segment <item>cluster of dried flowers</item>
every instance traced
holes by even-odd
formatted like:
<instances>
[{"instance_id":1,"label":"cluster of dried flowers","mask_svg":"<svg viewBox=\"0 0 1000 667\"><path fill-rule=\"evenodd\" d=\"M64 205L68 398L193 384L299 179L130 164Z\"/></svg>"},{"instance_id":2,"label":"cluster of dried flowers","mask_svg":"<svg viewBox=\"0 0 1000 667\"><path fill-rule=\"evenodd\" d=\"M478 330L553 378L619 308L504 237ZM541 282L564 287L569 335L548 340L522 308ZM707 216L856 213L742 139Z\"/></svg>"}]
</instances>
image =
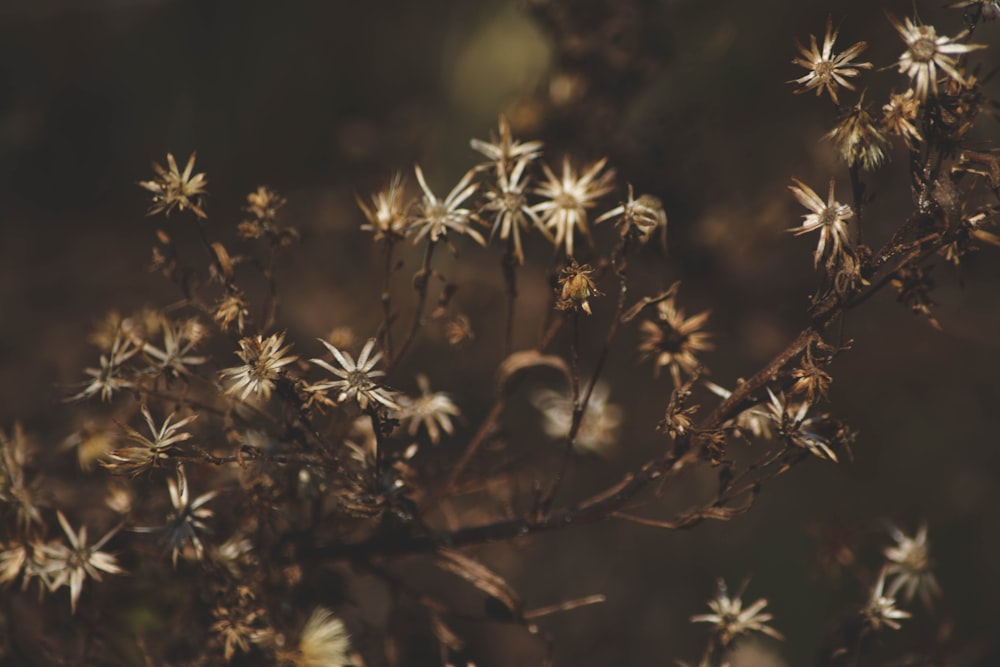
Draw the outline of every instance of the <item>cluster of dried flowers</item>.
<instances>
[{"instance_id":1,"label":"cluster of dried flowers","mask_svg":"<svg viewBox=\"0 0 1000 667\"><path fill-rule=\"evenodd\" d=\"M472 664L477 649L452 628L459 611L409 585L383 563L394 555L429 553L439 568L471 584L531 633L542 615L600 600L599 595L530 612L503 577L457 549L609 517L670 529L734 517L749 510L762 484L807 460L838 462L849 457L855 434L825 409L831 363L844 349L826 343L821 335L840 315L886 285L895 285L904 304L930 319L930 263L937 254L956 264L979 243L1000 244L987 229L1000 207L1000 163L992 153L971 150L962 143L985 101L964 57L982 47L968 42L971 29L949 38L914 19L888 19L906 46L897 63L908 87L874 112L863 98L842 105L843 90L854 92L873 64L859 61L864 41L836 54L837 31L828 23L821 47L814 35L793 62L807 69L796 92L827 93L841 117L829 135L849 170L853 203L838 202L832 178L825 199L797 178L789 190L809 212L792 234L820 233L813 263L824 272L811 306L811 323L779 356L729 390L710 381L703 357L715 347L707 310L688 316L676 285L630 302L628 263L666 246L667 217L657 197L618 189L606 160L546 162L541 141L518 141L503 116L493 139L470 142L482 159L441 198L417 165L415 194L397 173L383 190L357 202L385 267L380 326L359 340L346 328L319 338L281 326L275 258L292 249L300 234L280 220L284 198L264 186L248 194L238 253L210 238L205 200L208 181L191 156L182 172L172 154L142 187L153 194L149 214L188 214L209 259L207 267L191 267L173 233L157 229L152 266L177 284L183 300L170 308L109 315L93 335L99 358L70 400L105 406L69 439L86 467L96 461L107 471L104 506L78 513L54 506L24 433L0 434L0 496L5 522L0 545L0 583L50 593L68 587L71 612L108 603L91 581L179 572L194 586L176 611L213 619L197 639L201 654L242 664L361 665L370 651L400 665L398 638L352 642L345 620L327 608L345 604L342 583L354 573L374 577L421 608L423 628L439 644L442 664ZM449 312L448 285L433 318L426 315L436 248L466 239L482 246L497 242L508 293L505 346L494 404L478 424L466 424L460 392L432 391L433 367L421 367L408 393L398 368L433 319L444 320L445 337L455 346L472 340L475 327L466 313ZM636 360L653 362L650 377L669 372L669 393L648 462L592 496L560 506L562 480L578 454L614 456L627 411L610 400L614 389L603 377L610 349L632 325ZM563 445L536 457L550 477L534 487L531 510L514 515L487 501L468 522L459 516L483 487L520 488L508 463L470 475L474 463L504 449L498 426L534 367L552 368L566 378L562 388L534 387L527 394L541 415L538 431ZM940 592L929 562L926 526L912 538L895 529L856 633L898 628L910 614L897 606L918 596L928 605ZM868 196L862 174L885 165L892 135L910 152L916 210L880 250L862 243L862 215ZM518 271L534 250L531 234L550 244L548 325L534 349L511 351ZM715 626L700 666L723 664L742 636L755 633L781 640L762 599L747 606L721 582L710 613L691 618ZM719 472L719 493L665 519L660 498L669 482L699 465ZM406 241L423 249L406 308L389 289ZM605 342L584 373L577 335L602 317ZM992 2L962 2L973 24L1000 11ZM141 644L148 662L176 651L176 646ZM597 242L593 225L616 224L609 249ZM103 537L90 544L87 524L102 526Z\"/></svg>"}]
</instances>

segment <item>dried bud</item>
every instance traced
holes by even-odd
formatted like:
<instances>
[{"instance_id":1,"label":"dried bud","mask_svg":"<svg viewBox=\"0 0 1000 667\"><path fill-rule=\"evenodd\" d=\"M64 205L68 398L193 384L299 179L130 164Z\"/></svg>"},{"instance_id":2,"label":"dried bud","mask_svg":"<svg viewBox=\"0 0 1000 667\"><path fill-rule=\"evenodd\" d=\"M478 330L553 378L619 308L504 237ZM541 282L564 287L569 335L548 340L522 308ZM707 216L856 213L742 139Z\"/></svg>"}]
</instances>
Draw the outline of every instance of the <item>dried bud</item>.
<instances>
[{"instance_id":1,"label":"dried bud","mask_svg":"<svg viewBox=\"0 0 1000 667\"><path fill-rule=\"evenodd\" d=\"M556 304L558 310L582 310L588 315L592 314L588 299L592 297L601 296L590 276L594 270L587 264L580 265L573 259L569 266L565 267L559 280L559 291L560 297Z\"/></svg>"}]
</instances>

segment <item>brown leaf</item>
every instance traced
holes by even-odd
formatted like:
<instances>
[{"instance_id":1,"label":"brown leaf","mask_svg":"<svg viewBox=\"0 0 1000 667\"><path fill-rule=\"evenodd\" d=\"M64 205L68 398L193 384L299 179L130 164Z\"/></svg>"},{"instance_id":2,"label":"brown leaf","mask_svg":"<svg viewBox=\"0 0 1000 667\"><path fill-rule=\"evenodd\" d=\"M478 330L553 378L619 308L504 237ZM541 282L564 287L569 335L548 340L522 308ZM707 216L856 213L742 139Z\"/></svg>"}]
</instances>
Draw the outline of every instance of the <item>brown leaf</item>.
<instances>
[{"instance_id":1,"label":"brown leaf","mask_svg":"<svg viewBox=\"0 0 1000 667\"><path fill-rule=\"evenodd\" d=\"M482 564L456 551L441 547L438 551L437 565L444 570L450 572L472 584L489 596L506 607L516 619L520 619L522 615L522 603L516 591L500 576Z\"/></svg>"}]
</instances>

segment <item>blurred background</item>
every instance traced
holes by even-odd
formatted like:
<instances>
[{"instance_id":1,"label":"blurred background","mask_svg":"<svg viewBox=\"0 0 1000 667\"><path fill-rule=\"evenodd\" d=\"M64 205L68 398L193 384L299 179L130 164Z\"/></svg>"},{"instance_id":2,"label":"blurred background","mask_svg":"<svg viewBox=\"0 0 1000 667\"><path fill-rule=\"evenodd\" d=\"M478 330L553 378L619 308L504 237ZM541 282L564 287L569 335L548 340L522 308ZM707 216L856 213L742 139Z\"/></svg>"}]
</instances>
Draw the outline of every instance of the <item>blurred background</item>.
<instances>
[{"instance_id":1,"label":"blurred background","mask_svg":"<svg viewBox=\"0 0 1000 667\"><path fill-rule=\"evenodd\" d=\"M97 357L87 333L106 312L174 302L175 288L147 270L156 222L144 217L147 200L135 181L152 177L151 161L198 152L197 170L209 175L208 221L216 238L232 240L246 193L265 183L288 197L283 222L298 227L307 241L279 268L285 316L292 329L315 336L349 323L363 335L378 323L379 258L363 231L354 199L419 160L436 191L445 192L476 159L467 141L489 136L504 111L521 139L543 139L548 160L609 158L624 182L662 198L670 221L669 251L646 253L633 270L649 293L683 279L680 303L692 314L710 306L718 351L705 357L720 385L750 375L807 324L807 298L818 280L811 263L815 239L784 234L803 213L785 188L793 175L821 192L832 175L846 193L848 175L823 137L836 114L828 99L793 95L795 42L821 35L828 15L841 25L840 47L865 39L875 70L863 79L876 103L905 86L892 65L903 47L882 11L912 16L911 0L792 3L782 0L576 0L287 3L225 0L2 0L0 21L0 428L19 421L55 450L74 422L62 399ZM823 559L839 548L876 569L890 520L911 533L926 520L943 595L933 616L922 610L887 641L901 650L945 646L966 665L1000 663L998 639L981 629L996 622L1000 443L1000 263L995 249L968 256L960 276L944 265L935 269L938 332L884 293L849 315L839 336L857 341L833 366L832 411L860 431L853 464L810 462L766 487L755 509L736 520L673 533L613 522L482 549L483 559L508 577L532 608L600 591L608 601L540 621L559 665L651 665L698 658L708 629L689 625L688 616L705 612L719 575L734 585L751 574L748 598L767 597L785 641L757 665L812 665L832 625L866 597L863 584ZM564 495L582 498L663 442L653 431L671 389L624 347L610 364L611 400L625 407L618 459L584 458ZM486 330L457 360L432 340L425 349L434 385L460 395L470 425L488 408L499 344ZM475 323L504 305L498 255L463 249L463 262L443 263L462 287L457 297ZM905 153L897 154L868 181L877 198L867 211L866 239L877 244L909 211ZM481 664L533 664L545 647L518 635ZM917 1L920 18L950 35L963 29L962 12ZM546 248L530 244L522 284L542 281ZM979 59L994 64L1000 23L980 26L975 41L992 45ZM993 148L999 126L984 117L974 141ZM518 324L518 346L532 345L538 324L528 316ZM538 432L513 406L510 432ZM544 306L546 293L525 288L524 303Z\"/></svg>"}]
</instances>

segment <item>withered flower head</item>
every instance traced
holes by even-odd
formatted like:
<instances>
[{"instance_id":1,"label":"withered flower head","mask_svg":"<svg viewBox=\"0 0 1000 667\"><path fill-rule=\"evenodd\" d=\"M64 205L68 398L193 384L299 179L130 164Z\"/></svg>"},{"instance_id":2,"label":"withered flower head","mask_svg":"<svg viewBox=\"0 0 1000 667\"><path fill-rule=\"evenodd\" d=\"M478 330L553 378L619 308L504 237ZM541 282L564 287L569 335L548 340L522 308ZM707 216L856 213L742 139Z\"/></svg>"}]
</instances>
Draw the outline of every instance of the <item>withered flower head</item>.
<instances>
[{"instance_id":1,"label":"withered flower head","mask_svg":"<svg viewBox=\"0 0 1000 667\"><path fill-rule=\"evenodd\" d=\"M830 446L830 439L821 432L825 416L814 417L809 415L811 404L807 402L796 404L789 403L783 393L776 394L768 388L770 402L768 406L770 417L776 428L777 433L790 444L805 449L818 458L838 462L838 458Z\"/></svg>"},{"instance_id":2,"label":"withered flower head","mask_svg":"<svg viewBox=\"0 0 1000 667\"><path fill-rule=\"evenodd\" d=\"M965 78L958 70L955 56L986 47L985 45L959 43L968 34L963 32L954 38L938 36L934 27L916 23L907 16L902 23L890 13L887 17L908 47L899 58L899 72L904 73L913 81L917 97L922 101L926 99L929 93L936 96L938 92L938 69L942 71L951 79L961 84L965 84Z\"/></svg>"},{"instance_id":3,"label":"withered flower head","mask_svg":"<svg viewBox=\"0 0 1000 667\"><path fill-rule=\"evenodd\" d=\"M382 357L380 351L372 355L376 342L373 337L366 342L356 362L351 355L321 339L320 341L334 357L340 367L334 366L323 360L315 358L309 361L341 379L312 385L314 390L334 389L340 393L336 400L341 403L348 400L355 400L363 410L367 410L370 404L380 404L385 407L396 410L401 409L391 391L377 383L376 379L386 375L383 371L373 369Z\"/></svg>"},{"instance_id":4,"label":"withered flower head","mask_svg":"<svg viewBox=\"0 0 1000 667\"><path fill-rule=\"evenodd\" d=\"M888 133L902 137L908 147L913 148L915 142L922 142L923 138L914 123L917 118L920 107L920 101L911 87L902 94L891 94L889 103L883 106L883 125Z\"/></svg>"},{"instance_id":5,"label":"withered flower head","mask_svg":"<svg viewBox=\"0 0 1000 667\"><path fill-rule=\"evenodd\" d=\"M883 552L888 562L884 575L893 577L889 587L888 596L893 597L902 589L904 597L909 603L918 594L926 606L930 607L934 597L940 596L941 590L932 569L933 564L930 558L927 536L927 524L922 524L914 536L910 537L894 526L890 527L890 533L897 544L886 548Z\"/></svg>"},{"instance_id":6,"label":"withered flower head","mask_svg":"<svg viewBox=\"0 0 1000 667\"><path fill-rule=\"evenodd\" d=\"M399 401L401 408L398 416L400 420L407 424L407 432L411 437L415 436L421 428L427 433L428 437L433 444L439 444L442 432L452 436L454 429L452 418L460 416L461 412L449 394L442 392L431 392L428 378L424 374L419 374L416 379L421 394L414 398L401 396Z\"/></svg>"},{"instance_id":7,"label":"withered flower head","mask_svg":"<svg viewBox=\"0 0 1000 667\"><path fill-rule=\"evenodd\" d=\"M634 196L633 186L629 183L627 200L615 208L608 211L594 220L596 224L608 219L617 218L616 224L623 238L633 235L637 236L642 243L647 243L659 229L665 246L666 237L667 217L660 199L652 195L643 194L637 200Z\"/></svg>"},{"instance_id":8,"label":"withered flower head","mask_svg":"<svg viewBox=\"0 0 1000 667\"><path fill-rule=\"evenodd\" d=\"M692 376L699 367L696 353L715 349L710 340L711 335L701 330L710 315L709 309L689 318L685 317L684 311L676 306L674 295L657 304L657 320L644 320L640 326L641 341L638 348L642 359L654 358L654 372L657 376L661 368L667 367L670 371L675 386L681 386L681 371Z\"/></svg>"},{"instance_id":9,"label":"withered flower head","mask_svg":"<svg viewBox=\"0 0 1000 667\"><path fill-rule=\"evenodd\" d=\"M599 380L594 386L582 416L578 431L573 442L574 449L582 453L592 453L604 456L609 455L618 443L620 427L623 421L623 412L621 406L610 402L610 384ZM572 396L549 389L541 389L531 396L531 403L541 412L544 419L542 427L548 437L564 441L569 436L573 422L575 406Z\"/></svg>"},{"instance_id":10,"label":"withered flower head","mask_svg":"<svg viewBox=\"0 0 1000 667\"><path fill-rule=\"evenodd\" d=\"M265 400L269 399L276 382L284 371L284 367L298 359L295 355L288 355L291 345L283 347L285 334L273 334L265 338L261 336L243 338L239 342L241 350L236 353L246 364L221 371L222 376L232 380L225 392L237 396L244 401L249 395L260 396Z\"/></svg>"},{"instance_id":11,"label":"withered flower head","mask_svg":"<svg viewBox=\"0 0 1000 667\"><path fill-rule=\"evenodd\" d=\"M183 172L179 170L173 154L167 153L168 169L154 162L152 166L157 176L152 180L139 182L140 186L153 193L152 203L146 215L153 215L164 211L168 215L175 210L190 210L201 219L207 217L202 207L202 201L207 183L204 172L192 175L196 154L191 154Z\"/></svg>"},{"instance_id":12,"label":"withered flower head","mask_svg":"<svg viewBox=\"0 0 1000 667\"><path fill-rule=\"evenodd\" d=\"M357 203L368 222L360 226L362 230L373 232L375 240L380 241L386 239L396 240L402 238L410 221L408 213L410 206L404 199L405 189L401 172L395 172L388 185L371 197L371 205L364 201L360 196L356 196Z\"/></svg>"},{"instance_id":13,"label":"withered flower head","mask_svg":"<svg viewBox=\"0 0 1000 667\"><path fill-rule=\"evenodd\" d=\"M189 433L181 430L197 418L197 413L175 422L173 413L166 417L161 426L157 428L147 407L143 404L141 412L152 437L146 436L127 425L122 425L126 438L132 445L110 451L102 465L113 471L126 472L134 476L159 465L162 462L168 459L175 444L188 440L193 436Z\"/></svg>"},{"instance_id":14,"label":"withered flower head","mask_svg":"<svg viewBox=\"0 0 1000 667\"><path fill-rule=\"evenodd\" d=\"M318 606L307 620L300 637L298 652L294 659L295 667L345 667L350 664L350 638L342 621L329 610Z\"/></svg>"},{"instance_id":15,"label":"withered flower head","mask_svg":"<svg viewBox=\"0 0 1000 667\"><path fill-rule=\"evenodd\" d=\"M592 314L589 298L603 295L597 289L591 277L593 270L589 264L578 265L576 261L571 259L570 264L563 269L559 281L559 298L556 303L556 308L560 310L581 310L588 315Z\"/></svg>"},{"instance_id":16,"label":"withered flower head","mask_svg":"<svg viewBox=\"0 0 1000 667\"><path fill-rule=\"evenodd\" d=\"M423 194L421 201L417 205L414 218L410 222L407 232L413 234L414 244L427 236L431 242L436 242L450 231L468 235L481 245L486 245L484 237L471 226L472 212L466 208L461 208L461 204L471 196L478 188L478 184L471 182L475 172L471 170L465 174L443 201L437 198L427 185L423 172L419 165L415 165L415 173Z\"/></svg>"},{"instance_id":17,"label":"withered flower head","mask_svg":"<svg viewBox=\"0 0 1000 667\"><path fill-rule=\"evenodd\" d=\"M131 530L142 533L162 532L171 551L172 562L175 568L178 558L187 546L191 547L197 560L204 559L205 549L201 537L202 533L211 532L204 520L213 517L213 511L204 506L218 495L218 491L210 491L191 501L189 486L183 466L179 465L177 469L177 479L167 479L168 491L173 511L168 515L166 525L159 527L136 527Z\"/></svg>"},{"instance_id":18,"label":"withered flower head","mask_svg":"<svg viewBox=\"0 0 1000 667\"><path fill-rule=\"evenodd\" d=\"M248 306L242 292L232 292L221 299L217 304L213 316L216 322L223 331L230 331L234 329L238 333L242 333L246 325L246 321L250 314Z\"/></svg>"},{"instance_id":19,"label":"withered flower head","mask_svg":"<svg viewBox=\"0 0 1000 667\"><path fill-rule=\"evenodd\" d=\"M815 402L817 397L826 396L831 379L830 375L817 366L811 358L807 357L802 360L801 366L793 370L791 374L795 381L791 389L792 393L805 395L806 401L811 404Z\"/></svg>"},{"instance_id":20,"label":"withered flower head","mask_svg":"<svg viewBox=\"0 0 1000 667\"><path fill-rule=\"evenodd\" d=\"M532 207L552 234L552 241L556 247L565 244L566 256L573 257L574 252L574 234L577 229L589 243L590 235L586 210L594 206L597 199L611 191L614 174L613 170L601 173L608 160L602 159L589 165L579 177L567 157L564 159L561 177L557 177L547 165L542 164L547 180L534 191L546 199Z\"/></svg>"},{"instance_id":21,"label":"withered flower head","mask_svg":"<svg viewBox=\"0 0 1000 667\"><path fill-rule=\"evenodd\" d=\"M485 156L490 163L494 163L500 171L506 171L516 162L529 162L537 158L541 155L542 142L538 141L520 142L513 140L509 124L505 116L499 115L499 135L494 137L488 142L477 139L471 139L470 144L473 149Z\"/></svg>"},{"instance_id":22,"label":"withered flower head","mask_svg":"<svg viewBox=\"0 0 1000 667\"><path fill-rule=\"evenodd\" d=\"M850 207L836 201L834 197L835 182L831 178L827 202L823 201L813 190L799 180L793 178L795 185L788 186L798 201L812 212L803 216L804 220L803 225L787 230L797 236L819 229L820 236L813 263L817 266L827 249L833 255L839 255L849 242L847 222L854 214Z\"/></svg>"},{"instance_id":23,"label":"withered flower head","mask_svg":"<svg viewBox=\"0 0 1000 667\"><path fill-rule=\"evenodd\" d=\"M249 213L257 220L263 222L272 223L275 221L278 211L286 204L286 200L275 191L265 186L259 186L256 191L249 193L246 198L248 204L243 210Z\"/></svg>"},{"instance_id":24,"label":"withered flower head","mask_svg":"<svg viewBox=\"0 0 1000 667\"><path fill-rule=\"evenodd\" d=\"M945 5L946 8L963 9L966 19L970 24L974 25L980 21L989 21L1000 18L1000 0L955 0Z\"/></svg>"},{"instance_id":25,"label":"withered flower head","mask_svg":"<svg viewBox=\"0 0 1000 667\"><path fill-rule=\"evenodd\" d=\"M147 341L143 344L142 349L157 370L169 376L181 376L190 373L188 367L202 364L206 362L208 358L190 354L206 335L203 325L194 318L173 323L164 319L161 325L163 337L163 347L158 347Z\"/></svg>"},{"instance_id":26,"label":"withered flower head","mask_svg":"<svg viewBox=\"0 0 1000 667\"><path fill-rule=\"evenodd\" d=\"M85 579L90 578L96 581L101 581L101 572L109 574L121 574L125 572L118 566L116 557L100 550L118 531L120 526L112 529L94 545L87 545L87 529L85 525L75 532L61 511L56 514L70 546L59 542L43 545L42 550L44 557L43 574L49 590L54 591L66 585L70 588L71 613L75 612Z\"/></svg>"},{"instance_id":27,"label":"withered flower head","mask_svg":"<svg viewBox=\"0 0 1000 667\"><path fill-rule=\"evenodd\" d=\"M737 636L753 632L765 634L779 640L783 639L783 635L766 624L774 618L771 613L762 613L767 604L767 599L759 599L745 609L741 599L745 585L730 598L725 580L719 579L717 597L707 602L713 613L691 616L691 622L705 622L713 624L721 646L728 646Z\"/></svg>"},{"instance_id":28,"label":"withered flower head","mask_svg":"<svg viewBox=\"0 0 1000 667\"><path fill-rule=\"evenodd\" d=\"M445 323L444 328L445 337L449 344L454 346L458 346L464 343L475 339L475 335L471 327L471 323L468 317L463 314L459 314Z\"/></svg>"},{"instance_id":29,"label":"withered flower head","mask_svg":"<svg viewBox=\"0 0 1000 667\"><path fill-rule=\"evenodd\" d=\"M528 160L522 159L515 164L509 174L505 170L498 166L496 170L496 185L485 192L486 203L482 206L482 212L494 213L494 222L490 238L497 234L501 240L511 239L514 257L523 265L524 259L520 234L522 229L526 230L532 227L539 229L546 237L552 240L547 229L545 229L535 211L528 205L525 191L528 184L528 180L522 180Z\"/></svg>"},{"instance_id":30,"label":"withered flower head","mask_svg":"<svg viewBox=\"0 0 1000 667\"><path fill-rule=\"evenodd\" d=\"M87 368L83 371L92 378L81 391L71 397L70 400L79 400L99 395L102 401L108 401L116 391L131 387L133 383L123 376L123 364L138 352L136 345L124 333L120 326L107 353L99 356L99 368Z\"/></svg>"},{"instance_id":31,"label":"withered flower head","mask_svg":"<svg viewBox=\"0 0 1000 667\"><path fill-rule=\"evenodd\" d=\"M825 137L832 141L840 154L841 159L851 166L859 165L867 171L871 171L880 166L886 156L887 140L876 127L873 118L861 100L844 112L836 125Z\"/></svg>"},{"instance_id":32,"label":"withered flower head","mask_svg":"<svg viewBox=\"0 0 1000 667\"><path fill-rule=\"evenodd\" d=\"M836 90L840 86L852 91L856 88L846 77L856 77L860 69L870 69L873 64L866 62L851 62L868 47L865 41L858 42L839 54L833 55L833 47L839 31L833 28L831 19L828 17L822 50L818 47L817 38L810 34L810 48L806 49L800 43L797 48L803 57L795 58L792 62L809 70L805 76L788 82L801 85L794 93L803 93L815 89L818 97L825 89L835 104L839 104Z\"/></svg>"},{"instance_id":33,"label":"withered flower head","mask_svg":"<svg viewBox=\"0 0 1000 667\"><path fill-rule=\"evenodd\" d=\"M876 583L873 587L869 601L862 611L862 616L866 624L873 630L879 630L884 627L896 630L901 628L899 621L911 617L910 613L896 608L895 594L891 589L888 593L884 593L884 589L887 570L883 568Z\"/></svg>"}]
</instances>

